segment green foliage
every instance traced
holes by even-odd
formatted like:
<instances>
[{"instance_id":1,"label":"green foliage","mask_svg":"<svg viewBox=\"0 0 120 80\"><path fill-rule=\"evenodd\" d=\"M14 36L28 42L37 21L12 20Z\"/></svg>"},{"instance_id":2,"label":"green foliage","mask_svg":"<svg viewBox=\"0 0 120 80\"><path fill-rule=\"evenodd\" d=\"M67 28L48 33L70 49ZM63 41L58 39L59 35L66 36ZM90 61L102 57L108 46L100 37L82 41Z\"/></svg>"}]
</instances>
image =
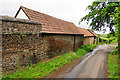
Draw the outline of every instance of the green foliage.
<instances>
[{"instance_id":1,"label":"green foliage","mask_svg":"<svg viewBox=\"0 0 120 80\"><path fill-rule=\"evenodd\" d=\"M107 40L109 44L115 44L117 41L117 37L113 36L110 32L109 34L100 34L99 39L100 37L100 42L102 43L106 43Z\"/></svg>"},{"instance_id":2,"label":"green foliage","mask_svg":"<svg viewBox=\"0 0 120 80\"><path fill-rule=\"evenodd\" d=\"M21 37L25 37L27 35L24 34L20 34Z\"/></svg>"},{"instance_id":3,"label":"green foliage","mask_svg":"<svg viewBox=\"0 0 120 80\"><path fill-rule=\"evenodd\" d=\"M113 27L114 25L117 31L118 41L118 45L120 46L120 3L118 2L101 1L101 2L94 1L91 6L90 4L87 8L89 11L89 13L85 16L82 18L80 22L85 21L86 19L87 23L90 21L91 21L90 26L91 26L93 30L102 31L100 30L106 31L106 30L108 26L110 30L113 35L113 37L116 33L114 31ZM118 53L120 53L120 47L118 49Z\"/></svg>"},{"instance_id":4,"label":"green foliage","mask_svg":"<svg viewBox=\"0 0 120 80\"><path fill-rule=\"evenodd\" d=\"M113 19L114 19L115 14L116 12L116 8L118 5L118 3L103 2L98 2L94 1L91 6L90 4L87 8L90 12L89 13L89 14L83 17L80 22L84 21L85 19L88 23L91 19L92 21L90 24L90 25L92 28L92 29L100 31L101 29L102 31L105 26L107 23L107 25L110 29L112 32L113 28L112 30L114 24L115 24Z\"/></svg>"},{"instance_id":5,"label":"green foliage","mask_svg":"<svg viewBox=\"0 0 120 80\"><path fill-rule=\"evenodd\" d=\"M113 44L117 43L117 40L119 40L115 37L111 37L113 38L109 38L109 44Z\"/></svg>"},{"instance_id":6,"label":"green foliage","mask_svg":"<svg viewBox=\"0 0 120 80\"><path fill-rule=\"evenodd\" d=\"M92 51L95 46L96 48L96 45L94 44L89 44L91 45L86 45L79 47L82 49L84 49L88 52Z\"/></svg>"},{"instance_id":7,"label":"green foliage","mask_svg":"<svg viewBox=\"0 0 120 80\"><path fill-rule=\"evenodd\" d=\"M100 41L109 41L109 39L104 37L98 37L102 40Z\"/></svg>"},{"instance_id":8,"label":"green foliage","mask_svg":"<svg viewBox=\"0 0 120 80\"><path fill-rule=\"evenodd\" d=\"M3 78L41 78L46 76L52 72L58 69L64 65L68 63L72 60L73 60L82 56L88 52L88 50L91 50L95 47L97 46L94 44L90 44L92 45L85 45L83 46L75 52L68 53L61 55L58 57L57 57L50 61L46 62L41 62L33 66L33 65L25 67L27 68L25 69L18 69L16 72L12 73L14 74L10 73L6 75L3 75ZM88 49L87 51L85 50Z\"/></svg>"},{"instance_id":9,"label":"green foliage","mask_svg":"<svg viewBox=\"0 0 120 80\"><path fill-rule=\"evenodd\" d=\"M78 49L76 52L76 55L80 56L80 57L86 53L88 52L84 49L80 49L82 48Z\"/></svg>"},{"instance_id":10,"label":"green foliage","mask_svg":"<svg viewBox=\"0 0 120 80\"><path fill-rule=\"evenodd\" d=\"M118 73L120 73L120 69L118 69L118 55L116 55L116 50L112 52L111 51L111 55L110 53L108 57L108 62L109 72L110 76L109 74L109 78L120 78L120 76L118 76Z\"/></svg>"},{"instance_id":11,"label":"green foliage","mask_svg":"<svg viewBox=\"0 0 120 80\"><path fill-rule=\"evenodd\" d=\"M101 45L105 43L100 43L99 41L98 45Z\"/></svg>"},{"instance_id":12,"label":"green foliage","mask_svg":"<svg viewBox=\"0 0 120 80\"><path fill-rule=\"evenodd\" d=\"M118 49L118 45L113 52L110 53L113 55L117 55Z\"/></svg>"}]
</instances>

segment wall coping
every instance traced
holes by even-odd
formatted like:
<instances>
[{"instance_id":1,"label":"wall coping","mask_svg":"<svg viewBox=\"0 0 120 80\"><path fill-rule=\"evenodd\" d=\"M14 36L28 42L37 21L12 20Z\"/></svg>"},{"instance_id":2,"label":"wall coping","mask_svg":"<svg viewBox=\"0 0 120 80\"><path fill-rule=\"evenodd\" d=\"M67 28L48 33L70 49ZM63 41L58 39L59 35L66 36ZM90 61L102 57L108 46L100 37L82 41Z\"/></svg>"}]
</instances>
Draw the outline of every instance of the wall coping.
<instances>
[{"instance_id":1,"label":"wall coping","mask_svg":"<svg viewBox=\"0 0 120 80\"><path fill-rule=\"evenodd\" d=\"M41 25L41 23L37 21L24 19L16 18L12 17L0 16L0 21L11 22L16 22L23 23L32 24Z\"/></svg>"}]
</instances>

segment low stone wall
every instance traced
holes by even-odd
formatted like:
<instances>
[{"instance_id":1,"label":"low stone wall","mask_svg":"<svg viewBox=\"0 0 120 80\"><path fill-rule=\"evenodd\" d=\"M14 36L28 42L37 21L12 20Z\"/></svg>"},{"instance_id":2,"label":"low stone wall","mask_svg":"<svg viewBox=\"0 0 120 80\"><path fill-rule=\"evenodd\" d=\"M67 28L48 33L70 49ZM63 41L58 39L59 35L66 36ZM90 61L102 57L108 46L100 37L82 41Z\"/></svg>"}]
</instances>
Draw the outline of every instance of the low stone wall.
<instances>
[{"instance_id":1,"label":"low stone wall","mask_svg":"<svg viewBox=\"0 0 120 80\"><path fill-rule=\"evenodd\" d=\"M2 39L2 68L3 72L9 71L17 69L18 66L24 66L29 65L32 61L32 63L36 63L40 61L41 60L49 58L56 56L60 54L66 53L68 52L77 50L82 44L83 46L83 39L84 39L83 35L64 34L50 34L40 33L41 29L41 24L37 22L26 20L17 19L5 17L4 16L2 20L1 18L2 24L2 35L1 33Z\"/></svg>"},{"instance_id":2,"label":"low stone wall","mask_svg":"<svg viewBox=\"0 0 120 80\"><path fill-rule=\"evenodd\" d=\"M21 35L15 34L3 34L2 36L3 40L2 45L2 58L3 64L2 62L3 66L3 71L7 71L15 69L17 69L17 65L21 66L25 66L31 63L31 62L34 63L40 62L39 61L47 58L51 58L61 54L66 53L72 51L74 51L74 36L70 35L44 35L44 37L39 36L35 34L34 35L32 34L28 34L21 37ZM83 46L83 37L81 36L76 36L75 46L75 50L77 50L82 44Z\"/></svg>"},{"instance_id":3,"label":"low stone wall","mask_svg":"<svg viewBox=\"0 0 120 80\"><path fill-rule=\"evenodd\" d=\"M22 19L18 19L10 17L6 17L2 16L2 18L0 15L0 21L2 21L2 34L39 34L41 30L42 26L40 23L35 21Z\"/></svg>"},{"instance_id":4,"label":"low stone wall","mask_svg":"<svg viewBox=\"0 0 120 80\"><path fill-rule=\"evenodd\" d=\"M43 48L44 44L43 45L40 41L41 39L40 35L42 34L40 34L41 28L42 25L38 22L34 21L21 19L17 19L10 17L8 17L0 16L0 21L2 22L2 26L0 26L1 30L2 42L2 68L3 72L5 71L9 71L17 68L18 64L19 66L23 66L28 64L32 61L33 62L38 62L35 60L40 60L41 58L41 56L45 54L46 48ZM36 56L35 57L33 53L35 53ZM44 53L44 54L41 55L41 53ZM40 53L38 53L39 51Z\"/></svg>"},{"instance_id":5,"label":"low stone wall","mask_svg":"<svg viewBox=\"0 0 120 80\"><path fill-rule=\"evenodd\" d=\"M21 35L12 34L6 35L6 34L2 36L3 40L2 45L2 53L3 51L2 55L3 65L3 70L6 71L14 69L16 69L18 64L20 66L25 66L32 62L35 63L43 59L48 58L47 53L47 46L45 41L43 39L43 41L40 39L42 38L37 35L26 35L23 37L19 36Z\"/></svg>"}]
</instances>

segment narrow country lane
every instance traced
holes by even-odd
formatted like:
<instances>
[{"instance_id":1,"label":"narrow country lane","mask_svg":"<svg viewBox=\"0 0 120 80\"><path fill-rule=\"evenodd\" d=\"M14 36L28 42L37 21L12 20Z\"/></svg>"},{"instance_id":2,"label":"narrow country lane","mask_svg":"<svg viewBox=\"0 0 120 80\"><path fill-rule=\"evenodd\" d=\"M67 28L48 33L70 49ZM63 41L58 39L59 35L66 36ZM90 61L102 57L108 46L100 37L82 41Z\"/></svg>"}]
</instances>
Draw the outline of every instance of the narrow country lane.
<instances>
[{"instance_id":1,"label":"narrow country lane","mask_svg":"<svg viewBox=\"0 0 120 80\"><path fill-rule=\"evenodd\" d=\"M97 47L93 50L93 52L87 54L81 58L78 59L73 61L70 63L64 66L60 69L54 72L47 76L47 78L108 78L108 73L107 75L108 69L107 57L108 53L110 53L114 49L116 45L101 45Z\"/></svg>"},{"instance_id":2,"label":"narrow country lane","mask_svg":"<svg viewBox=\"0 0 120 80\"><path fill-rule=\"evenodd\" d=\"M92 78L107 78L107 50L106 52L107 48L106 47L106 50L100 50L96 52L98 53L93 56L88 60L86 62L84 65L84 67L80 72L78 76L80 78L89 78L87 77Z\"/></svg>"}]
</instances>

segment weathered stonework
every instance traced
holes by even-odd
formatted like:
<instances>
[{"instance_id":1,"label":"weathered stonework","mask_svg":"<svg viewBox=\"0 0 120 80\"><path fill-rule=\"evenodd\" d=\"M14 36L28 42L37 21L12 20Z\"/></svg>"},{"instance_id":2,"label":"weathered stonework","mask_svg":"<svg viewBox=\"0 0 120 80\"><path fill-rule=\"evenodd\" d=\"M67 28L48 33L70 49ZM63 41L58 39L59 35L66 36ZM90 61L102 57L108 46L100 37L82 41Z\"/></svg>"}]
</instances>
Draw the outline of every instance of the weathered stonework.
<instances>
[{"instance_id":1,"label":"weathered stonework","mask_svg":"<svg viewBox=\"0 0 120 80\"><path fill-rule=\"evenodd\" d=\"M32 21L26 20L17 19L8 17L3 17L3 19L0 19L2 22L2 42L2 62L3 72L10 71L16 69L17 69L18 65L21 66L25 66L31 63L36 63L41 60L53 57L60 54L66 53L68 52L77 50L82 44L83 46L83 35L64 34L51 34L41 33L40 34L42 25L40 23Z\"/></svg>"},{"instance_id":2,"label":"weathered stonework","mask_svg":"<svg viewBox=\"0 0 120 80\"><path fill-rule=\"evenodd\" d=\"M93 44L94 44L94 37L84 37L84 45Z\"/></svg>"},{"instance_id":3,"label":"weathered stonework","mask_svg":"<svg viewBox=\"0 0 120 80\"><path fill-rule=\"evenodd\" d=\"M31 61L34 62L38 62L36 61L41 59L41 52L43 52L47 50L41 46L45 45L40 43L41 37L40 38L41 24L38 22L32 21L20 19L17 19L9 17L1 17L2 24L1 28L2 26L2 62L3 66L2 64L3 69L1 70L6 71L12 70L17 68L17 65L24 66L28 65ZM33 53L35 53L35 57L34 55Z\"/></svg>"},{"instance_id":4,"label":"weathered stonework","mask_svg":"<svg viewBox=\"0 0 120 80\"><path fill-rule=\"evenodd\" d=\"M75 40L74 37L74 35L67 35L63 34L65 35L59 34L54 34L50 35L44 34L43 37L44 41L45 39L48 45L48 53L46 53L50 56L48 57L52 57L63 53L67 53L68 52L77 50L82 44L83 46L83 38L84 40L83 36L78 35L80 36L75 36Z\"/></svg>"},{"instance_id":5,"label":"weathered stonework","mask_svg":"<svg viewBox=\"0 0 120 80\"><path fill-rule=\"evenodd\" d=\"M13 34L7 35L9 34L5 35L7 34L3 35L3 45L2 43L3 49L2 47L3 53L3 67L4 71L6 71L10 69L11 70L12 70L14 66L14 69L18 67L16 65L24 66L28 65L31 61L33 62L37 62L41 60L42 59L47 58L46 52L47 50L47 45L46 45L44 40L42 41L41 42L41 37L40 37L37 35L25 35L24 37L20 37L20 35ZM33 53L35 53L35 57L34 55Z\"/></svg>"},{"instance_id":6,"label":"weathered stonework","mask_svg":"<svg viewBox=\"0 0 120 80\"><path fill-rule=\"evenodd\" d=\"M2 34L39 34L41 30L41 24L37 22L26 20L21 19L23 20L19 19L17 19L6 17L1 17L3 18L2 21Z\"/></svg>"},{"instance_id":7,"label":"weathered stonework","mask_svg":"<svg viewBox=\"0 0 120 80\"><path fill-rule=\"evenodd\" d=\"M1 36L2 32L2 21L0 21L0 78L2 75L2 34ZM1 16L0 18L1 20Z\"/></svg>"}]
</instances>

